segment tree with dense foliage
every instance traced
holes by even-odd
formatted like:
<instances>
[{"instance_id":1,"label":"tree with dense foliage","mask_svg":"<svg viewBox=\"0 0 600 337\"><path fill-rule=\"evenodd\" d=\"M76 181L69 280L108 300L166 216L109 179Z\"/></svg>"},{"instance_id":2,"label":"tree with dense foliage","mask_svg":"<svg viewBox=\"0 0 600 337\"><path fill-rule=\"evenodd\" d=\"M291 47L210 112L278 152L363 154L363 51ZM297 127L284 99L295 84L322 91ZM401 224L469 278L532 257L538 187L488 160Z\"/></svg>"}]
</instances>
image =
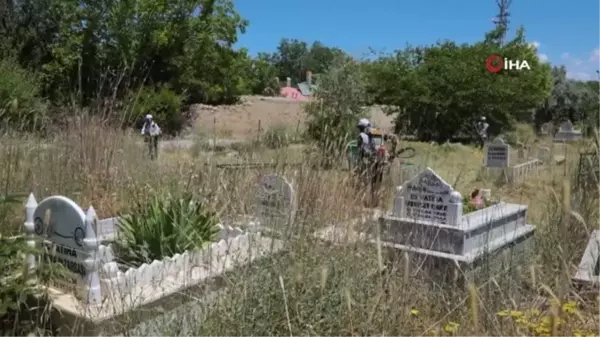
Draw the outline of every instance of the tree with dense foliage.
<instances>
[{"instance_id":1,"label":"tree with dense foliage","mask_svg":"<svg viewBox=\"0 0 600 337\"><path fill-rule=\"evenodd\" d=\"M417 135L418 139L444 141L457 136L470 137L474 132L473 123L481 115L492 121L490 131L494 134L509 130L516 121L541 123L569 118L575 122L597 125L598 115L598 81L583 82L567 79L565 68L553 68L537 59L536 50L527 43L522 28L511 41L501 43L505 28L499 27L487 33L481 42L459 45L451 41L443 41L431 46L411 47L367 61L352 60L344 51L318 41L310 42L293 39L282 39L274 52L251 56L246 49L233 47L250 22L239 16L232 0L125 0L117 2L104 0L78 2L49 0L19 2L10 0L0 10L0 55L3 72L0 76L0 123L32 126L43 120L58 119L57 106L73 105L94 107L94 111L126 125L132 125L146 112L154 112L167 132L176 133L184 124L182 110L192 103L231 104L244 94L278 95L283 80L289 76L294 84L306 80L307 71L330 76L334 64L339 68L339 59L350 63L364 93L355 103L384 104L395 117L397 132ZM489 54L497 54L512 60L526 60L531 67L530 71L503 71L492 75L483 67Z\"/></svg>"},{"instance_id":2,"label":"tree with dense foliage","mask_svg":"<svg viewBox=\"0 0 600 337\"><path fill-rule=\"evenodd\" d=\"M319 86L315 93L315 100L307 104L305 109L308 115L307 128L307 135L315 141L321 151L328 154L325 158L333 160L343 153L344 145L356 135L356 124L359 118L366 117L365 100L366 99L363 74L360 70L360 64L355 60L341 54L333 59L332 64L320 79Z\"/></svg>"},{"instance_id":3,"label":"tree with dense foliage","mask_svg":"<svg viewBox=\"0 0 600 337\"><path fill-rule=\"evenodd\" d=\"M549 66L539 61L535 50L525 40L523 30L519 30L513 40L501 46L488 35L486 40L471 45L467 44L458 45L450 41L441 42L426 48L411 48L379 61L375 61L367 68L374 72L370 77L369 93L375 102L397 107L392 113L396 113L396 129L401 132L414 133L420 140L434 140L442 142L457 136L475 136L475 123L481 116L485 116L491 123L490 132L496 134L509 129L522 114L538 107L549 94L551 87ZM527 60L532 70L512 71L502 71L497 74L489 73L485 66L485 61L491 54L497 54L512 60Z\"/></svg>"}]
</instances>

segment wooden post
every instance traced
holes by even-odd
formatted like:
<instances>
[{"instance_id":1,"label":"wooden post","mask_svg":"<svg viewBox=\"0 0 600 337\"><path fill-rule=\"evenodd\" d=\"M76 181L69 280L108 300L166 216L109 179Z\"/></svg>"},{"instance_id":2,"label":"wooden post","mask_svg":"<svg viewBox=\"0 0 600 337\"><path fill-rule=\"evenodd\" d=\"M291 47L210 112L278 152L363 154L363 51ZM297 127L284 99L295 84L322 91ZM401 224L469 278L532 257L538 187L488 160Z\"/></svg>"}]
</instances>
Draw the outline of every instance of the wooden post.
<instances>
[{"instance_id":1,"label":"wooden post","mask_svg":"<svg viewBox=\"0 0 600 337\"><path fill-rule=\"evenodd\" d=\"M213 122L213 152L216 148L216 142L217 138L216 131L216 121L217 123L216 117L214 117Z\"/></svg>"},{"instance_id":2,"label":"wooden post","mask_svg":"<svg viewBox=\"0 0 600 337\"><path fill-rule=\"evenodd\" d=\"M261 125L261 120L258 120L257 136L257 143L260 142Z\"/></svg>"}]
</instances>

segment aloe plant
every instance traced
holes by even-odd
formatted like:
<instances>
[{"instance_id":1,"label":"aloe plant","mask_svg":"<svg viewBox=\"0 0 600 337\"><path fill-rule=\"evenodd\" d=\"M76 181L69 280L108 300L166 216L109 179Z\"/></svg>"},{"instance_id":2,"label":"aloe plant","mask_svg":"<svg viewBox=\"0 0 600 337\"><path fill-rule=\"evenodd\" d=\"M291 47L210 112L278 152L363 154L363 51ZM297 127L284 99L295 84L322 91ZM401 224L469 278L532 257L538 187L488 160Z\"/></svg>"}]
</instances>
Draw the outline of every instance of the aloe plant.
<instances>
[{"instance_id":1,"label":"aloe plant","mask_svg":"<svg viewBox=\"0 0 600 337\"><path fill-rule=\"evenodd\" d=\"M206 205L195 200L191 195L187 195L182 198L176 198L168 194L166 197L154 196L149 203L139 202L134 206L132 213L122 216L118 224L118 238L115 246L117 255L123 263L135 265L146 263L179 253L180 254L187 250L201 248L212 242L219 233L218 219L215 213L207 209Z\"/></svg>"}]
</instances>

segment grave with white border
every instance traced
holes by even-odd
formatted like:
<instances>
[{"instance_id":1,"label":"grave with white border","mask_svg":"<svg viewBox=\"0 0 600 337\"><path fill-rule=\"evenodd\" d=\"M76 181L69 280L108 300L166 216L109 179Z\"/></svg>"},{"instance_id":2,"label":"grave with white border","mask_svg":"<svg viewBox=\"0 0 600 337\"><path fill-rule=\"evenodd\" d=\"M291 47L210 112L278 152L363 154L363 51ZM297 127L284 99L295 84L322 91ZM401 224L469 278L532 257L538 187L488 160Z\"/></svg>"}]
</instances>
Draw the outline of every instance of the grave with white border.
<instances>
[{"instance_id":1,"label":"grave with white border","mask_svg":"<svg viewBox=\"0 0 600 337\"><path fill-rule=\"evenodd\" d=\"M524 162L515 165L511 165L511 147L501 137L497 137L492 142L485 145L484 168L487 174L491 172L497 172L503 175L509 183L518 183L523 181L528 176L537 173L542 168L543 162L536 158L526 158L526 152L521 145L518 150L517 159Z\"/></svg>"},{"instance_id":2,"label":"grave with white border","mask_svg":"<svg viewBox=\"0 0 600 337\"><path fill-rule=\"evenodd\" d=\"M55 262L63 265L70 271L66 282L55 282L49 285L50 296L55 310L52 314L53 323L59 327L61 335L111 335L117 333L115 322L126 321L139 310L150 310L159 303L164 304L175 298L180 301L182 292L204 287L207 283L219 278L225 273L279 251L283 246L280 240L262 236L260 232L247 233L238 228L221 225L217 241L203 249L189 251L136 267L132 267L122 270L115 260L115 255L111 246L102 244L96 233L98 221L92 206L85 212L73 201L63 196L51 196L38 203L31 194L26 205L26 219L24 226L29 239L28 246L44 248L44 254ZM105 221L108 234L114 235L115 230L111 227L118 219ZM39 258L31 255L28 259L31 268L36 268ZM168 311L160 314L162 320L179 314ZM149 315L148 319L155 319L155 315Z\"/></svg>"},{"instance_id":3,"label":"grave with white border","mask_svg":"<svg viewBox=\"0 0 600 337\"><path fill-rule=\"evenodd\" d=\"M398 189L394 202L393 211L379 219L379 226L369 234L379 236L374 242L379 242L395 255L399 252L412 254L425 261L425 269L437 283L446 283L448 275L455 275L452 271L458 267L466 278L477 278L484 265L490 264L493 268L487 271L501 273L507 268L505 257L509 254L514 261L526 260L533 245L534 226L527 223L527 205L500 202L494 205L465 214L463 210L463 197L432 170L428 168Z\"/></svg>"},{"instance_id":4,"label":"grave with white border","mask_svg":"<svg viewBox=\"0 0 600 337\"><path fill-rule=\"evenodd\" d=\"M561 123L558 132L554 135L553 142L567 142L579 140L583 138L582 130L576 130L570 120Z\"/></svg>"},{"instance_id":5,"label":"grave with white border","mask_svg":"<svg viewBox=\"0 0 600 337\"><path fill-rule=\"evenodd\" d=\"M594 230L591 234L575 275L572 280L580 286L592 289L596 289L596 295L597 293L597 289L600 285L600 230Z\"/></svg>"}]
</instances>

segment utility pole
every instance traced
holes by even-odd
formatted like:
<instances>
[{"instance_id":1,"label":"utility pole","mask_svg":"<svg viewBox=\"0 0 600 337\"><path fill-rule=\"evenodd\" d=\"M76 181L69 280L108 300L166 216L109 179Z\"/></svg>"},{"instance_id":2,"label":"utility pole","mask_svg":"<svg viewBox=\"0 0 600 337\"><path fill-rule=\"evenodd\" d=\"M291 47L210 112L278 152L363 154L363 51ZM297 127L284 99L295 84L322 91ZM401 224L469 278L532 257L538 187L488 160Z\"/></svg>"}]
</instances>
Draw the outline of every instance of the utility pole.
<instances>
[{"instance_id":1,"label":"utility pole","mask_svg":"<svg viewBox=\"0 0 600 337\"><path fill-rule=\"evenodd\" d=\"M496 0L499 11L498 15L496 17L493 21L498 28L502 27L502 33L499 38L500 46L504 45L504 42L508 28L508 24L509 22L508 18L510 15L508 9L512 2L512 0Z\"/></svg>"}]
</instances>

